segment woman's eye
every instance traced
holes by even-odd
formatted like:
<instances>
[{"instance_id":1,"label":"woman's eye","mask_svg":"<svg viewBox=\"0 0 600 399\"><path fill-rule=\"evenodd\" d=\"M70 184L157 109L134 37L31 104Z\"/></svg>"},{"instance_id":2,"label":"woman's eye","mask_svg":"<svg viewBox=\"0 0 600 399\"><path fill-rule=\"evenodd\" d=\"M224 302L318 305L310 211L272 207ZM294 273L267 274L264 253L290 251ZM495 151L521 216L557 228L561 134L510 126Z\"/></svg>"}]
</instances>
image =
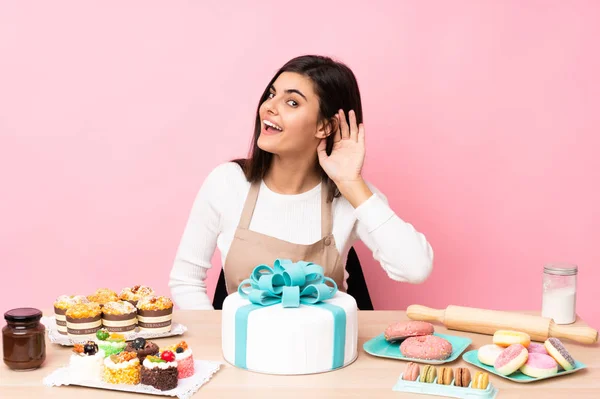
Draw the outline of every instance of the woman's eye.
<instances>
[{"instance_id":1,"label":"woman's eye","mask_svg":"<svg viewBox=\"0 0 600 399\"><path fill-rule=\"evenodd\" d=\"M295 107L299 104L297 102L293 100L289 100L288 103L290 106Z\"/></svg>"},{"instance_id":2,"label":"woman's eye","mask_svg":"<svg viewBox=\"0 0 600 399\"><path fill-rule=\"evenodd\" d=\"M272 99L275 95L275 94L271 92L270 94L269 92L268 99Z\"/></svg>"}]
</instances>

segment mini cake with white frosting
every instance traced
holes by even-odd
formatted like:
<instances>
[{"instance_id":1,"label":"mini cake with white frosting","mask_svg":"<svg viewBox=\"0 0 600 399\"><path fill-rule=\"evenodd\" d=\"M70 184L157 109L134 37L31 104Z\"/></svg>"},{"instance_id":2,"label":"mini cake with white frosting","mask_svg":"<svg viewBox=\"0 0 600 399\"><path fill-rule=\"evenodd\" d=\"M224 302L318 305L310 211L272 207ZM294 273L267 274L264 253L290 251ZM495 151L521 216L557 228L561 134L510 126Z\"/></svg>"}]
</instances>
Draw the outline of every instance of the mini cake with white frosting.
<instances>
[{"instance_id":1,"label":"mini cake with white frosting","mask_svg":"<svg viewBox=\"0 0 600 399\"><path fill-rule=\"evenodd\" d=\"M191 377L194 373L194 361L191 348L190 349L185 341L181 341L176 345L166 348L174 353L178 364L178 377L179 379Z\"/></svg>"},{"instance_id":2,"label":"mini cake with white frosting","mask_svg":"<svg viewBox=\"0 0 600 399\"><path fill-rule=\"evenodd\" d=\"M102 376L104 360L104 352L98 348L97 344L93 341L89 341L84 344L74 344L73 353L70 358L69 367L69 371L70 379L74 381L91 381L98 382L102 380Z\"/></svg>"}]
</instances>

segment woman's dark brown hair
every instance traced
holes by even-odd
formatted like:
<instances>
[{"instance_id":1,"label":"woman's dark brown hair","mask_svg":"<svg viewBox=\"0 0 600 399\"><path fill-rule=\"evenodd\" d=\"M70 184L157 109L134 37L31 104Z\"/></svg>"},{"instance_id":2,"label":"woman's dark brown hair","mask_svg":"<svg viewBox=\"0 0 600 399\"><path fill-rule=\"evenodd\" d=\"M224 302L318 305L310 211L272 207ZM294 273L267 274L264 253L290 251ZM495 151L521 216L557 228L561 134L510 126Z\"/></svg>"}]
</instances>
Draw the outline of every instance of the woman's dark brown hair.
<instances>
[{"instance_id":1,"label":"woman's dark brown hair","mask_svg":"<svg viewBox=\"0 0 600 399\"><path fill-rule=\"evenodd\" d=\"M347 66L328 57L313 55L305 55L290 60L279 70L267 85L260 98L256 114L253 141L248 158L234 160L243 170L248 181L253 182L263 179L271 166L272 154L259 148L257 142L260 135L262 124L259 113L260 106L269 96L271 87L277 78L284 72L292 72L301 74L311 79L314 85L314 89L319 99L319 122L328 121L330 126L334 126L334 116L340 109L344 110L346 118L350 110L354 110L358 124L363 123L362 105L357 81L354 74ZM329 192L328 196L329 202L341 194L335 184L327 175L317 162L318 168ZM330 134L327 138L326 153L330 156L336 135Z\"/></svg>"}]
</instances>

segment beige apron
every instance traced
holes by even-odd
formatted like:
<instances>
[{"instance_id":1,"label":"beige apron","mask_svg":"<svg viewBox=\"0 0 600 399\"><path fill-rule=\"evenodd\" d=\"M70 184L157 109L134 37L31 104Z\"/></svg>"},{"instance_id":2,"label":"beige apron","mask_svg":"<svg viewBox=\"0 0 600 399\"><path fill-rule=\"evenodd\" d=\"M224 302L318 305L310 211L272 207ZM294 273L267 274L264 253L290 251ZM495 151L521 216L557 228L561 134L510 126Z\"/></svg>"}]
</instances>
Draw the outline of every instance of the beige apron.
<instances>
[{"instance_id":1,"label":"beige apron","mask_svg":"<svg viewBox=\"0 0 600 399\"><path fill-rule=\"evenodd\" d=\"M322 184L321 193L321 240L309 245L296 244L249 230L250 224L260 189L261 181L252 184L248 193L238 226L224 264L224 273L228 295L236 292L240 283L249 277L255 267L261 264L272 266L276 258L289 259L294 262L303 261L313 262L323 267L325 276L332 278L336 283L339 290L345 292L344 283L344 267L341 263L341 258L337 250L332 232L332 204L327 202L327 192L326 185Z\"/></svg>"}]
</instances>

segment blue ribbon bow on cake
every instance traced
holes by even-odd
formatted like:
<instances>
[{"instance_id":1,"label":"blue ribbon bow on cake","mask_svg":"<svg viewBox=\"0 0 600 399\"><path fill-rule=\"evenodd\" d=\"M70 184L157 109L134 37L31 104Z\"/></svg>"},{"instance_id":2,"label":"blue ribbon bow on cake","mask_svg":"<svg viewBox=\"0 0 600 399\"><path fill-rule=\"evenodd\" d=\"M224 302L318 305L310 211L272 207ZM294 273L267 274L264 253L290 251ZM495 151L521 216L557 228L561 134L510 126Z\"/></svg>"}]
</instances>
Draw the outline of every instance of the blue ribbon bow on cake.
<instances>
[{"instance_id":1,"label":"blue ribbon bow on cake","mask_svg":"<svg viewBox=\"0 0 600 399\"><path fill-rule=\"evenodd\" d=\"M252 311L280 304L284 308L297 308L303 305L318 307L331 312L333 319L333 332L334 338L332 365L332 369L343 367L344 361L346 330L346 313L341 307L323 302L334 297L338 290L337 284L331 278L325 277L321 266L310 262L300 261L295 263L286 259L276 259L273 268L263 264L255 267L249 279L242 281L238 288L239 297L249 300L250 304L237 309L235 317L235 366L246 369L246 353L248 316ZM331 287L326 283L332 283Z\"/></svg>"},{"instance_id":2,"label":"blue ribbon bow on cake","mask_svg":"<svg viewBox=\"0 0 600 399\"><path fill-rule=\"evenodd\" d=\"M316 264L303 261L295 263L286 259L276 259L273 269L266 265L260 265L254 268L250 278L243 281L238 288L239 295L257 305L268 306L280 303L284 308L299 307L300 303L310 305L332 298L339 290L334 280L323 275L323 268ZM333 287L328 286L325 282L330 282Z\"/></svg>"}]
</instances>

